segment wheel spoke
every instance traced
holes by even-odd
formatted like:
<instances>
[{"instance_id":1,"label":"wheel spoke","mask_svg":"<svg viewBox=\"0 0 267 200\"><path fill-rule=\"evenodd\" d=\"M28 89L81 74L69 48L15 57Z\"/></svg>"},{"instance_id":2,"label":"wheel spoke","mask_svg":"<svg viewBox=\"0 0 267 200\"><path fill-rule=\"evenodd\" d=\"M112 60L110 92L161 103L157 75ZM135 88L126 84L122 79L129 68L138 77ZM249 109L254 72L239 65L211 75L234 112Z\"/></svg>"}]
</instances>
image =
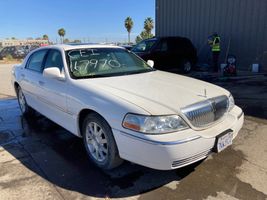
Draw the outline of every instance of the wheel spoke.
<instances>
[{"instance_id":1,"label":"wheel spoke","mask_svg":"<svg viewBox=\"0 0 267 200\"><path fill-rule=\"evenodd\" d=\"M96 159L99 160L99 149L96 149Z\"/></svg>"},{"instance_id":2,"label":"wheel spoke","mask_svg":"<svg viewBox=\"0 0 267 200\"><path fill-rule=\"evenodd\" d=\"M87 143L89 144L93 144L93 142L91 138L89 137L87 137Z\"/></svg>"},{"instance_id":3,"label":"wheel spoke","mask_svg":"<svg viewBox=\"0 0 267 200\"><path fill-rule=\"evenodd\" d=\"M106 144L107 143L107 139L105 138L100 137L99 139L99 143L102 144Z\"/></svg>"},{"instance_id":4,"label":"wheel spoke","mask_svg":"<svg viewBox=\"0 0 267 200\"><path fill-rule=\"evenodd\" d=\"M99 146L102 153L103 151L106 155L107 154L107 150L104 146L101 145Z\"/></svg>"},{"instance_id":5,"label":"wheel spoke","mask_svg":"<svg viewBox=\"0 0 267 200\"><path fill-rule=\"evenodd\" d=\"M97 124L95 122L93 126L94 130L94 134L98 133L97 132Z\"/></svg>"},{"instance_id":6,"label":"wheel spoke","mask_svg":"<svg viewBox=\"0 0 267 200\"><path fill-rule=\"evenodd\" d=\"M92 135L94 131L93 126L92 124L89 124L89 130L91 135Z\"/></svg>"},{"instance_id":7,"label":"wheel spoke","mask_svg":"<svg viewBox=\"0 0 267 200\"><path fill-rule=\"evenodd\" d=\"M105 157L106 156L102 153L104 152L100 150L99 153L100 158L102 161Z\"/></svg>"},{"instance_id":8,"label":"wheel spoke","mask_svg":"<svg viewBox=\"0 0 267 200\"><path fill-rule=\"evenodd\" d=\"M100 137L103 133L102 129L98 130L100 131L97 131L95 135L98 137Z\"/></svg>"}]
</instances>

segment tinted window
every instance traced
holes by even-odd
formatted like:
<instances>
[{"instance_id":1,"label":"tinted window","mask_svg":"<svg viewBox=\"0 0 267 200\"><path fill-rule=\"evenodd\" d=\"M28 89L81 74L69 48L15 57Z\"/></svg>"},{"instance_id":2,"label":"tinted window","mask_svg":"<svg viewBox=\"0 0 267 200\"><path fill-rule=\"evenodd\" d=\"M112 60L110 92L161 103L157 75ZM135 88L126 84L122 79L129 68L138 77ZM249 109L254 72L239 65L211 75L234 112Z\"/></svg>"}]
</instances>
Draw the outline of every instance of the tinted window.
<instances>
[{"instance_id":1,"label":"tinted window","mask_svg":"<svg viewBox=\"0 0 267 200\"><path fill-rule=\"evenodd\" d=\"M62 70L63 66L63 62L62 57L60 52L56 50L50 50L47 57L45 64L45 68L54 67L56 67L60 69L60 71Z\"/></svg>"},{"instance_id":2,"label":"tinted window","mask_svg":"<svg viewBox=\"0 0 267 200\"><path fill-rule=\"evenodd\" d=\"M162 40L157 47L156 50L157 51L165 52L169 50L167 40Z\"/></svg>"},{"instance_id":3,"label":"tinted window","mask_svg":"<svg viewBox=\"0 0 267 200\"><path fill-rule=\"evenodd\" d=\"M146 40L139 43L131 50L134 52L148 52L157 41L156 39L152 39L150 40Z\"/></svg>"},{"instance_id":4,"label":"tinted window","mask_svg":"<svg viewBox=\"0 0 267 200\"><path fill-rule=\"evenodd\" d=\"M43 60L46 54L47 50L36 51L33 55L32 54L26 68L34 71L39 72L41 73L43 70L42 66Z\"/></svg>"}]
</instances>

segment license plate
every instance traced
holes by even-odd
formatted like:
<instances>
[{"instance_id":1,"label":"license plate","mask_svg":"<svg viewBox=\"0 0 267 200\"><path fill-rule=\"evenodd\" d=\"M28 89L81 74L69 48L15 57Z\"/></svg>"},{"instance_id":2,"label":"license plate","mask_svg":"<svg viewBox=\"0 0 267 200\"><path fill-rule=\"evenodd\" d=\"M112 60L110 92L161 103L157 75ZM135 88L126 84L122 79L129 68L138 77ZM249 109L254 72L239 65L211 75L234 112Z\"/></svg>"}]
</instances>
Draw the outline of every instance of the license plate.
<instances>
[{"instance_id":1,"label":"license plate","mask_svg":"<svg viewBox=\"0 0 267 200\"><path fill-rule=\"evenodd\" d=\"M216 142L215 146L216 152L220 152L229 146L232 145L233 135L233 131L231 130L227 131L226 131L216 137Z\"/></svg>"}]
</instances>

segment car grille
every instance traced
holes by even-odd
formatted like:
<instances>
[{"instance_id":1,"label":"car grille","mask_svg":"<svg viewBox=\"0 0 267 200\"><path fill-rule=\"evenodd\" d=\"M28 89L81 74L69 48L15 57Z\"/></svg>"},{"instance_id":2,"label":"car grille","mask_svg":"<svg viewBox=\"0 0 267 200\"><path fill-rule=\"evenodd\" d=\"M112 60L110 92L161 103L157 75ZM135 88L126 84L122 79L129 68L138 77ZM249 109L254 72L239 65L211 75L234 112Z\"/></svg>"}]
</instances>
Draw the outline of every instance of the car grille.
<instances>
[{"instance_id":1,"label":"car grille","mask_svg":"<svg viewBox=\"0 0 267 200\"><path fill-rule=\"evenodd\" d=\"M210 125L222 118L227 111L228 109L229 102L228 97L224 95L225 96L220 96L213 98L194 104L188 106L181 109L182 113L186 116L192 125L199 128L205 127Z\"/></svg>"},{"instance_id":2,"label":"car grille","mask_svg":"<svg viewBox=\"0 0 267 200\"><path fill-rule=\"evenodd\" d=\"M205 151L190 157L183 159L175 161L173 161L172 166L174 168L176 168L184 166L198 161L205 158L210 154L213 152L211 150L207 150Z\"/></svg>"}]
</instances>

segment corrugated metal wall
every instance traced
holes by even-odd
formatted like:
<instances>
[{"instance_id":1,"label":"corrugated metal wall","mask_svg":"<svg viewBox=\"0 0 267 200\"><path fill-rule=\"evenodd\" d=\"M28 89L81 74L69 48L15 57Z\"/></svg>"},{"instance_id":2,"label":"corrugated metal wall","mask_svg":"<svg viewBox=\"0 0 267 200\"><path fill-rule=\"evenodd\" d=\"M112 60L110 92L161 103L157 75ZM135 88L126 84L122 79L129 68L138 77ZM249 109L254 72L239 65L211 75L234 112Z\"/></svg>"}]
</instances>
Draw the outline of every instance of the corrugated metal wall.
<instances>
[{"instance_id":1,"label":"corrugated metal wall","mask_svg":"<svg viewBox=\"0 0 267 200\"><path fill-rule=\"evenodd\" d=\"M236 55L238 58L239 67L242 69L249 69L252 63L260 63L263 69L267 72L267 0L156 0L156 36L182 36L190 38L199 51L200 60L204 62L208 60L210 51L207 42L208 36L217 31L221 37L222 43L221 61L223 62L229 42L230 44L230 53Z\"/></svg>"}]
</instances>

